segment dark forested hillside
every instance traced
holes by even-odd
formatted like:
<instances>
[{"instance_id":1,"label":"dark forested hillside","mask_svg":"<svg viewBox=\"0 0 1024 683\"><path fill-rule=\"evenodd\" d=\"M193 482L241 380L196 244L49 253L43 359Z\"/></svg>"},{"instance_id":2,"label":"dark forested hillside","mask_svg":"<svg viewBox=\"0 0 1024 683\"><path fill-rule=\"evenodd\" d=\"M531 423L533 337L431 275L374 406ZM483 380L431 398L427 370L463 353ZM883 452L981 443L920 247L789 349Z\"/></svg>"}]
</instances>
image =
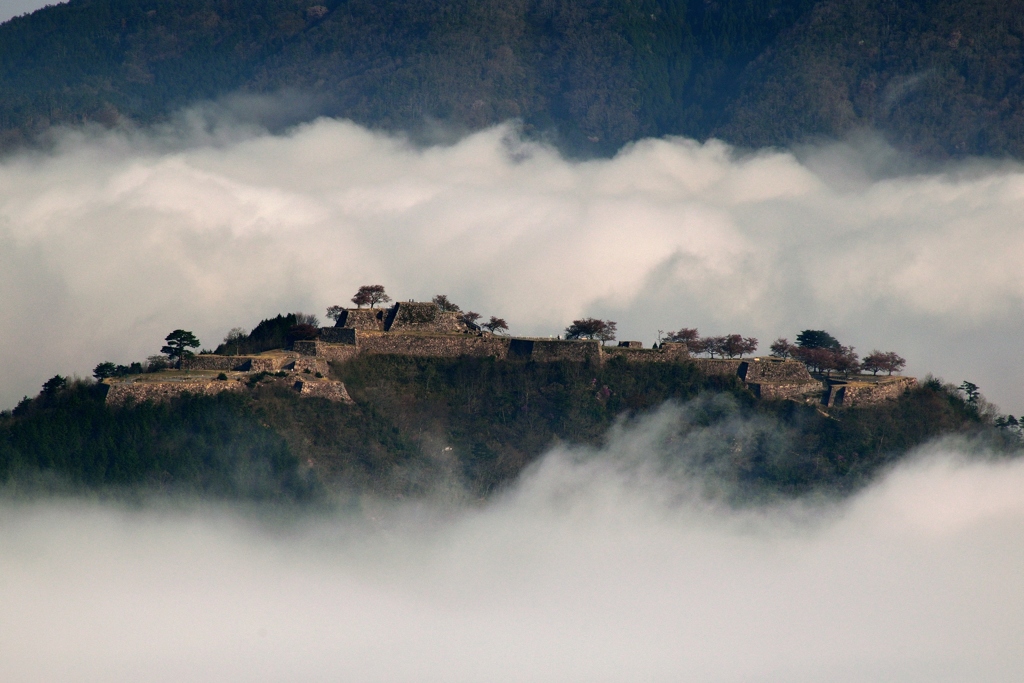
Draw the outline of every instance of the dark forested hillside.
<instances>
[{"instance_id":1,"label":"dark forested hillside","mask_svg":"<svg viewBox=\"0 0 1024 683\"><path fill-rule=\"evenodd\" d=\"M914 447L940 435L976 435L1014 452L1020 442L949 387L931 380L893 402L859 409L827 409L790 402L757 401L735 377L704 376L693 364L629 364L618 359L604 364L367 356L332 366L332 374L345 381L355 404L299 397L289 382L264 373L252 376L248 393L181 397L167 403L106 406L102 386L79 382L23 401L14 411L0 413L0 486L33 488L40 482L118 491L191 491L207 495L295 501L312 499L324 491L372 492L384 496L423 495L452 484L472 497L485 496L514 482L524 469L555 444L601 446L617 423L633 424L667 404L679 410L657 440L642 440L652 464L722 483L746 500L767 496L854 491Z\"/></svg>"},{"instance_id":2,"label":"dark forested hillside","mask_svg":"<svg viewBox=\"0 0 1024 683\"><path fill-rule=\"evenodd\" d=\"M411 129L435 119L469 130L510 118L522 119L530 132L552 136L566 148L599 153L646 135L681 134L702 138L713 134L743 145L786 144L813 136L841 136L858 127L875 126L900 144L931 156L971 154L1024 155L1023 0L731 0L73 0L0 25L0 135L9 145L55 123L130 120L151 123L190 103L237 92L274 93L285 90L300 103L293 115L335 114L386 129Z\"/></svg>"}]
</instances>

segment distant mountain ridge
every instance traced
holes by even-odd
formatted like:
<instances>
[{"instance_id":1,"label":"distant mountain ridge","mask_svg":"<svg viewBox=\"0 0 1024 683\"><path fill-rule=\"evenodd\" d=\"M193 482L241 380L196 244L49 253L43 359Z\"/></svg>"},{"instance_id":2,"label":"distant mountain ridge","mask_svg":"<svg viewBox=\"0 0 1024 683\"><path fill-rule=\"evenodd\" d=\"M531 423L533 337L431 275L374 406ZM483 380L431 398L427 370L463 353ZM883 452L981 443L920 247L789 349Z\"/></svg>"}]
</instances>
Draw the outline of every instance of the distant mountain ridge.
<instances>
[{"instance_id":1,"label":"distant mountain ridge","mask_svg":"<svg viewBox=\"0 0 1024 683\"><path fill-rule=\"evenodd\" d=\"M822 136L836 139L860 128L875 128L903 148L931 158L971 155L1024 157L1024 1L968 0L737 0L574 0L75 0L0 24L0 140L10 146L54 124L94 121L109 125L123 119L149 124L190 103L237 93L300 93L304 103L291 116L336 115L385 130L408 130L436 120L467 131L512 118L523 120L526 133L548 136L565 149L582 153L608 153L639 137L678 134L702 139L713 136L744 146L786 145Z\"/></svg>"}]
</instances>

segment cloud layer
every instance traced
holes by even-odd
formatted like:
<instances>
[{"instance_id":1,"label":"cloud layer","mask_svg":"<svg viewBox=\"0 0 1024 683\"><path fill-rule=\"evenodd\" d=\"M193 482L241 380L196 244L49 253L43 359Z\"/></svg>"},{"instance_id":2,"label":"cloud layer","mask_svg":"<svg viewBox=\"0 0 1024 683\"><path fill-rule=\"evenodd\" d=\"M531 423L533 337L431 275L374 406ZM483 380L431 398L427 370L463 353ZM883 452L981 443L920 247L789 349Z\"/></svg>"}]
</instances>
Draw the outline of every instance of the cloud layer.
<instances>
[{"instance_id":1,"label":"cloud layer","mask_svg":"<svg viewBox=\"0 0 1024 683\"><path fill-rule=\"evenodd\" d=\"M233 326L252 327L263 317L298 309L317 312L348 299L360 284L381 282L398 299L423 299L440 292L475 310L508 318L514 333L558 334L573 317L592 315L616 319L623 338L654 342L658 331L696 325L705 334L739 332L768 342L806 328L825 328L860 351L896 350L911 360L909 371L975 381L989 397L1011 412L1024 412L1021 365L1007 362L1023 333L1024 171L1019 165L970 163L925 171L898 171L893 152L875 143L741 154L720 143L672 139L640 141L610 160L568 161L547 147L522 141L510 127L494 128L445 145L423 147L327 118L275 136L252 127L216 124L195 114L173 128L140 132L68 131L51 152L9 156L0 163L0 400L9 405L56 373L84 373L103 360L125 362L154 353L171 328L193 329L210 348Z\"/></svg>"},{"instance_id":2,"label":"cloud layer","mask_svg":"<svg viewBox=\"0 0 1024 683\"><path fill-rule=\"evenodd\" d=\"M5 681L25 681L425 681L786 681L1017 682L1024 674L1019 638L1024 629L1024 462L969 462L939 447L844 504L804 504L734 510L698 495L699 482L659 471L650 454L680 416L669 409L612 436L605 451L553 451L509 493L479 509L367 505L361 515L257 523L240 512L208 509L125 510L82 503L0 504L0 625Z\"/></svg>"}]
</instances>

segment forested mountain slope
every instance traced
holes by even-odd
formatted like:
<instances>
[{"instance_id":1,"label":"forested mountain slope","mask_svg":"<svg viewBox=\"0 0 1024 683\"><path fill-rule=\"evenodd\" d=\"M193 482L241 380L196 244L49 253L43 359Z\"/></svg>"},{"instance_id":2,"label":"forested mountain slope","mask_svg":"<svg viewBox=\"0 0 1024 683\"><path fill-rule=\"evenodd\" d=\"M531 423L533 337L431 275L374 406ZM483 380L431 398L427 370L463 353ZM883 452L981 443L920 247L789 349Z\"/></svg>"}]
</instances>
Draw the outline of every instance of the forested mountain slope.
<instances>
[{"instance_id":1,"label":"forested mountain slope","mask_svg":"<svg viewBox=\"0 0 1024 683\"><path fill-rule=\"evenodd\" d=\"M586 152L608 152L644 135L680 134L702 138L714 135L745 145L782 145L820 135L838 137L864 125L878 128L897 142L929 156L980 154L1024 155L1021 0L913 0L741 0L734 2L702 0L106 0L73 0L0 25L0 136L9 143L27 139L54 123L131 120L150 123L187 104L236 92L302 94L298 118L324 113L387 129L411 129L435 119L469 130L510 118L523 119L529 132L553 136L563 147Z\"/></svg>"},{"instance_id":2,"label":"forested mountain slope","mask_svg":"<svg viewBox=\"0 0 1024 683\"><path fill-rule=\"evenodd\" d=\"M0 488L35 492L41 489L188 492L208 496L288 501L314 500L323 492L367 492L387 496L419 496L453 483L474 499L501 491L553 446L600 447L620 428L633 429L660 410L669 410L668 430L656 439L642 437L652 465L715 481L742 499L854 492L920 445L941 436L960 436L1009 455L1019 451L1018 432L995 428L990 417L952 388L932 379L891 401L859 409L826 408L789 401L758 401L736 377L706 376L692 363L630 364L618 358L603 365L468 358L418 358L380 355L331 365L331 377L344 381L355 403L300 397L288 382L267 373L253 373L246 393L226 392L212 396L186 395L167 402L108 406L104 386L81 381L23 400L15 410L0 412Z\"/></svg>"}]
</instances>

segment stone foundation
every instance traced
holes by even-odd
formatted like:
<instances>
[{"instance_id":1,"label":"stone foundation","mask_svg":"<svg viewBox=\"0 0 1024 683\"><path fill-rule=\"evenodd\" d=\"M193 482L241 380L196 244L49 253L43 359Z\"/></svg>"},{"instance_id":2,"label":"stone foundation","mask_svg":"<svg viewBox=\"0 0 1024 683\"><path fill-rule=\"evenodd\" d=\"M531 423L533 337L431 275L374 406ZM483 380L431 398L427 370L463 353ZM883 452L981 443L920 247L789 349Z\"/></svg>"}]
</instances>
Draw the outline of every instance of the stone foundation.
<instances>
[{"instance_id":1,"label":"stone foundation","mask_svg":"<svg viewBox=\"0 0 1024 683\"><path fill-rule=\"evenodd\" d=\"M658 349L644 349L638 346L603 347L601 351L604 359L622 358L628 362L639 363L671 363L688 361L690 357L687 348L681 344L666 344Z\"/></svg>"},{"instance_id":2,"label":"stone foundation","mask_svg":"<svg viewBox=\"0 0 1024 683\"><path fill-rule=\"evenodd\" d=\"M106 397L106 404L113 406L121 406L128 402L163 401L185 394L211 395L225 391L240 391L245 388L244 384L236 380L183 380L181 381L148 381L120 382L111 384Z\"/></svg>"},{"instance_id":3,"label":"stone foundation","mask_svg":"<svg viewBox=\"0 0 1024 683\"><path fill-rule=\"evenodd\" d=\"M857 381L841 382L832 383L825 391L822 398L822 403L827 406L834 406L851 407L875 405L897 399L906 391L916 386L917 382L915 378L909 377L891 377L872 382Z\"/></svg>"},{"instance_id":4,"label":"stone foundation","mask_svg":"<svg viewBox=\"0 0 1024 683\"><path fill-rule=\"evenodd\" d=\"M304 397L311 397L324 398L331 401L353 404L354 402L349 395L343 383L339 381L300 379L295 382L293 387L298 393Z\"/></svg>"},{"instance_id":5,"label":"stone foundation","mask_svg":"<svg viewBox=\"0 0 1024 683\"><path fill-rule=\"evenodd\" d=\"M387 334L358 334L358 352L363 354L378 355L404 355L422 357L434 357L455 358L461 356L507 358L510 339L489 334L479 335L462 334L456 335L423 335L385 333Z\"/></svg>"},{"instance_id":6,"label":"stone foundation","mask_svg":"<svg viewBox=\"0 0 1024 683\"><path fill-rule=\"evenodd\" d=\"M515 339L511 339L508 351L509 357L525 358L538 362L550 362L561 361L601 363L602 359L601 345L599 341L591 340Z\"/></svg>"}]
</instances>

